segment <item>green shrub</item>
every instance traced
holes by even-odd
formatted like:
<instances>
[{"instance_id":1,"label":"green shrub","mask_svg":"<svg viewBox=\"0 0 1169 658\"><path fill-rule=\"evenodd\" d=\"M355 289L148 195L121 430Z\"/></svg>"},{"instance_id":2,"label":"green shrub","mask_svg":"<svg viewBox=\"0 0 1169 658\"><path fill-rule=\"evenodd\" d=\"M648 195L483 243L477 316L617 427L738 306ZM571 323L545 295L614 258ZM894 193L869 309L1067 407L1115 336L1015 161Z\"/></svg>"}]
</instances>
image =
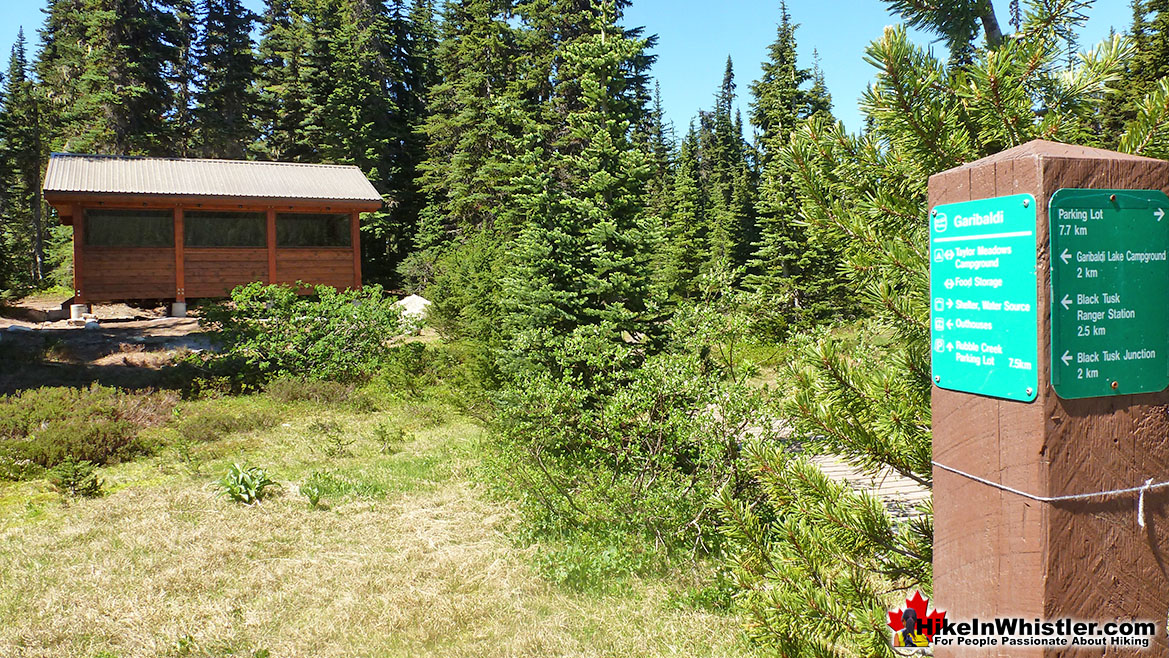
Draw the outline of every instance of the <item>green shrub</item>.
<instances>
[{"instance_id":1,"label":"green shrub","mask_svg":"<svg viewBox=\"0 0 1169 658\"><path fill-rule=\"evenodd\" d=\"M39 388L0 398L0 452L15 463L29 461L48 469L69 458L101 464L113 463L153 451L156 446L140 438L140 429L166 423L178 398L172 393L130 393L94 384L91 388ZM0 472L0 476L13 471L9 468Z\"/></svg>"},{"instance_id":2,"label":"green shrub","mask_svg":"<svg viewBox=\"0 0 1169 658\"><path fill-rule=\"evenodd\" d=\"M746 444L774 440L777 424L766 393L747 384L756 369L720 355L723 346L734 343L747 323L733 318L734 312L709 302L676 312L667 339L654 354L641 344L612 342L613 327L581 327L566 338L550 355L556 369L533 369L503 393L494 434L499 441L504 483L520 494L521 509L531 530L552 536L584 530L609 533L618 531L645 538L666 549L715 550L720 539L716 526L714 494L724 489L748 498L754 485L741 456Z\"/></svg>"},{"instance_id":3,"label":"green shrub","mask_svg":"<svg viewBox=\"0 0 1169 658\"><path fill-rule=\"evenodd\" d=\"M408 434L406 431L389 421L380 421L372 430L374 440L379 447L379 451L383 454L394 454L401 451L402 447L408 440L412 440L413 436Z\"/></svg>"},{"instance_id":4,"label":"green shrub","mask_svg":"<svg viewBox=\"0 0 1169 658\"><path fill-rule=\"evenodd\" d=\"M391 390L414 397L421 397L426 389L438 383L449 370L455 365L449 351L417 342L398 345L388 352L382 371L379 375Z\"/></svg>"},{"instance_id":5,"label":"green shrub","mask_svg":"<svg viewBox=\"0 0 1169 658\"><path fill-rule=\"evenodd\" d=\"M49 471L49 480L51 484L63 493L75 497L96 497L101 495L104 482L96 476L94 464L88 461L78 461L70 457L59 463Z\"/></svg>"},{"instance_id":6,"label":"green shrub","mask_svg":"<svg viewBox=\"0 0 1169 658\"><path fill-rule=\"evenodd\" d=\"M552 546L537 553L535 559L537 571L546 579L559 585L573 589L601 591L611 590L620 586L621 580L636 575L645 575L659 570L661 563L652 546L645 546L627 536L599 534L584 532L571 537L567 542L551 542Z\"/></svg>"},{"instance_id":7,"label":"green shrub","mask_svg":"<svg viewBox=\"0 0 1169 658\"><path fill-rule=\"evenodd\" d=\"M220 495L227 497L234 501L250 505L259 502L271 494L271 489L279 488L279 484L270 478L266 470L256 466L243 466L235 462L218 482L220 489Z\"/></svg>"},{"instance_id":8,"label":"green shrub","mask_svg":"<svg viewBox=\"0 0 1169 658\"><path fill-rule=\"evenodd\" d=\"M341 457L351 454L351 448L356 440L344 432L340 424L332 420L315 420L308 426L308 430L314 435L320 446L321 451L329 457Z\"/></svg>"},{"instance_id":9,"label":"green shrub","mask_svg":"<svg viewBox=\"0 0 1169 658\"><path fill-rule=\"evenodd\" d=\"M230 302L206 306L200 321L219 330L214 335L221 349L216 353L201 355L213 375L228 376L245 386L257 386L273 378L286 377L347 382L364 380L376 371L387 351L389 340L402 333L400 308L375 285L352 291L339 292L327 286L317 286L313 296L299 296L298 287L254 283L235 288Z\"/></svg>"}]
</instances>

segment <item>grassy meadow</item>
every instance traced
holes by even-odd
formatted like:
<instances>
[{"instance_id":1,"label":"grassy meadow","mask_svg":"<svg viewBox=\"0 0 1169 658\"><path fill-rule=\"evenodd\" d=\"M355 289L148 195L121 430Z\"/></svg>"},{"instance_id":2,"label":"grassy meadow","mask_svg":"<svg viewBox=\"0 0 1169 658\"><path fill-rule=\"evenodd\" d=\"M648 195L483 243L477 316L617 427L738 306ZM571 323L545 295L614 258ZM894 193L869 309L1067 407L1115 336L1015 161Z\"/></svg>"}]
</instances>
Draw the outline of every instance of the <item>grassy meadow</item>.
<instances>
[{"instance_id":1,"label":"grassy meadow","mask_svg":"<svg viewBox=\"0 0 1169 658\"><path fill-rule=\"evenodd\" d=\"M174 421L143 432L157 446L152 455L99 469L105 494L96 498L66 498L43 479L0 483L0 656L13 657L125 658L163 656L329 657L337 656L745 656L738 617L681 603L700 580L701 564L650 576L629 575L603 590L578 590L549 581L536 567L547 555L548 546L519 539L517 519L484 464L486 431L480 424L433 401L371 396L359 390L361 403L280 402L265 394L178 403ZM263 466L281 485L274 496L249 507L221 497L216 481L236 462ZM317 483L322 497L315 509L298 489L308 479ZM230 431L200 441L202 425Z\"/></svg>"}]
</instances>

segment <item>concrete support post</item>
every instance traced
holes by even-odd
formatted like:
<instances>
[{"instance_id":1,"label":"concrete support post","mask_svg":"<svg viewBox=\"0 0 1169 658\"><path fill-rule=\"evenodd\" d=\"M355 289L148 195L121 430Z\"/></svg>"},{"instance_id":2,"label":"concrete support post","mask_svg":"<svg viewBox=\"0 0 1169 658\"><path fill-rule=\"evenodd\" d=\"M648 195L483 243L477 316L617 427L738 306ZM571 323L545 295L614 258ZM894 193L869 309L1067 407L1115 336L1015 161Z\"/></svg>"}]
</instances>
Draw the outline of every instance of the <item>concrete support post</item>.
<instances>
[{"instance_id":1,"label":"concrete support post","mask_svg":"<svg viewBox=\"0 0 1169 658\"><path fill-rule=\"evenodd\" d=\"M1060 188L1119 189L1169 189L1169 162L1093 149L1036 141L934 176L929 181L929 206L1017 194L1032 193L1037 203L1036 237L1038 248L1038 394L1035 402L1020 402L934 388L932 398L934 460L982 478L1040 496L1056 496L1142 485L1146 479L1169 480L1169 392L1071 400L1060 399L1051 386L1050 265L1047 203ZM1034 501L934 467L934 602L952 621L1017 616L1028 619L1155 620L1160 631L1149 656L1169 653L1165 632L1166 614L1169 609L1169 495L1156 491L1145 496L1146 527L1136 523L1137 495L1099 500L1047 503ZM979 649L937 647L936 657L1101 655L1100 650L1002 647ZM1135 649L1110 648L1104 656L1138 655Z\"/></svg>"}]
</instances>

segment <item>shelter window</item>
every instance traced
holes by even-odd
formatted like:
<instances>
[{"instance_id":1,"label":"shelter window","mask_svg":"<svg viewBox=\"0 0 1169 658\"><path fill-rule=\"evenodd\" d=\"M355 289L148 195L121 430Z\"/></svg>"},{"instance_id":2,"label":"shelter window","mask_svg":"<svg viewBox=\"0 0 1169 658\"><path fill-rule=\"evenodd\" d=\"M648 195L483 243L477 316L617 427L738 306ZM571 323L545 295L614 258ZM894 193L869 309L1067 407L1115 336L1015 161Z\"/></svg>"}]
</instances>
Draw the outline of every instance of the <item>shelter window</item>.
<instances>
[{"instance_id":1,"label":"shelter window","mask_svg":"<svg viewBox=\"0 0 1169 658\"><path fill-rule=\"evenodd\" d=\"M143 210L87 209L85 213L85 242L87 246L106 247L174 247L174 219L172 210Z\"/></svg>"},{"instance_id":2,"label":"shelter window","mask_svg":"<svg viewBox=\"0 0 1169 658\"><path fill-rule=\"evenodd\" d=\"M185 211L184 216L184 244L189 247L266 247L266 214L261 212Z\"/></svg>"},{"instance_id":3,"label":"shelter window","mask_svg":"<svg viewBox=\"0 0 1169 658\"><path fill-rule=\"evenodd\" d=\"M276 222L277 245L281 247L351 247L351 237L349 223L349 215L334 213L278 213Z\"/></svg>"}]
</instances>

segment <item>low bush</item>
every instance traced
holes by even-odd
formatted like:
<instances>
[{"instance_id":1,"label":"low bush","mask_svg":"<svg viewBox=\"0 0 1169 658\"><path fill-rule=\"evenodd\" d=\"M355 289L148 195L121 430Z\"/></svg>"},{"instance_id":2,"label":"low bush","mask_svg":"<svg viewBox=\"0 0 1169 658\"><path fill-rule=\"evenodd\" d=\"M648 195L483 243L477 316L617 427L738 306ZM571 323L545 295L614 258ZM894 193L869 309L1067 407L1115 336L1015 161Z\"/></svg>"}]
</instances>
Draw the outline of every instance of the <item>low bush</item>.
<instances>
[{"instance_id":1,"label":"low bush","mask_svg":"<svg viewBox=\"0 0 1169 658\"><path fill-rule=\"evenodd\" d=\"M414 437L401 428L389 421L382 421L375 425L372 431L374 440L382 454L394 454L400 451L406 442Z\"/></svg>"},{"instance_id":2,"label":"low bush","mask_svg":"<svg viewBox=\"0 0 1169 658\"><path fill-rule=\"evenodd\" d=\"M177 399L176 394L156 392L135 393L94 385L89 388L39 388L0 398L0 453L13 464L31 462L45 468L52 468L68 459L104 464L113 463L152 451L157 446L139 437L143 428L167 423ZM14 474L14 468L0 468L0 478Z\"/></svg>"},{"instance_id":3,"label":"low bush","mask_svg":"<svg viewBox=\"0 0 1169 658\"><path fill-rule=\"evenodd\" d=\"M573 370L532 375L506 392L495 432L501 444L507 484L518 487L527 520L534 527L553 534L578 529L623 529L667 546L708 547L716 539L711 498L723 487L740 491L750 483L740 459L741 446L772 426L762 394L727 376L701 354L680 349L643 358L593 332L582 331L569 338L554 356L562 363L574 364Z\"/></svg>"},{"instance_id":4,"label":"low bush","mask_svg":"<svg viewBox=\"0 0 1169 658\"><path fill-rule=\"evenodd\" d=\"M266 470L256 466L243 466L235 462L218 482L220 489L220 495L235 501L250 505L257 503L271 495L273 489L279 488L280 484L270 478Z\"/></svg>"},{"instance_id":5,"label":"low bush","mask_svg":"<svg viewBox=\"0 0 1169 658\"><path fill-rule=\"evenodd\" d=\"M233 289L230 302L206 306L200 321L219 330L214 335L220 349L214 354L205 353L199 357L213 376L228 376L243 387L257 387L274 378L284 377L349 382L364 380L377 370L387 352L390 339L403 333L400 309L377 285L340 292L326 286L317 286L311 296L299 295L297 286L252 284Z\"/></svg>"},{"instance_id":6,"label":"low bush","mask_svg":"<svg viewBox=\"0 0 1169 658\"><path fill-rule=\"evenodd\" d=\"M309 424L308 429L316 442L319 450L329 457L339 457L351 455L351 449L356 440L351 436L345 433L341 425L334 420L316 420Z\"/></svg>"},{"instance_id":7,"label":"low bush","mask_svg":"<svg viewBox=\"0 0 1169 658\"><path fill-rule=\"evenodd\" d=\"M561 586L577 590L610 591L621 586L622 580L637 575L646 575L660 570L661 562L654 548L620 535L594 534L588 531L574 535L564 542L545 542L545 549L537 553L535 560L537 570L542 577Z\"/></svg>"},{"instance_id":8,"label":"low bush","mask_svg":"<svg viewBox=\"0 0 1169 658\"><path fill-rule=\"evenodd\" d=\"M69 457L62 461L49 471L49 480L51 484L64 494L75 497L85 497L90 498L100 496L105 482L98 478L95 472L95 465L88 461L79 461Z\"/></svg>"}]
</instances>

